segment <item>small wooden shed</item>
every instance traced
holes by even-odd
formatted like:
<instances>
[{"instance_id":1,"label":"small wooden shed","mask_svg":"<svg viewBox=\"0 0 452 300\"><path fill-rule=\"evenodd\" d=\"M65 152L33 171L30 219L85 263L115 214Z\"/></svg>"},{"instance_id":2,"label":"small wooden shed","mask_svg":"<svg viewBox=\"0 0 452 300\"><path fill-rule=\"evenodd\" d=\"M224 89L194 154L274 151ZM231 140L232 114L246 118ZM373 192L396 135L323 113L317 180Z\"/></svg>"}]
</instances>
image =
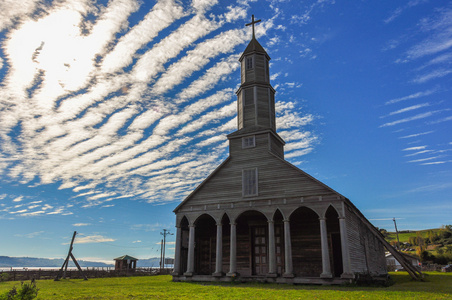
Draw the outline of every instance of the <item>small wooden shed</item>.
<instances>
[{"instance_id":1,"label":"small wooden shed","mask_svg":"<svg viewBox=\"0 0 452 300\"><path fill-rule=\"evenodd\" d=\"M120 270L135 271L136 267L136 262L137 264L138 259L130 256L128 255L124 255L120 257L114 259L115 261L115 270Z\"/></svg>"}]
</instances>

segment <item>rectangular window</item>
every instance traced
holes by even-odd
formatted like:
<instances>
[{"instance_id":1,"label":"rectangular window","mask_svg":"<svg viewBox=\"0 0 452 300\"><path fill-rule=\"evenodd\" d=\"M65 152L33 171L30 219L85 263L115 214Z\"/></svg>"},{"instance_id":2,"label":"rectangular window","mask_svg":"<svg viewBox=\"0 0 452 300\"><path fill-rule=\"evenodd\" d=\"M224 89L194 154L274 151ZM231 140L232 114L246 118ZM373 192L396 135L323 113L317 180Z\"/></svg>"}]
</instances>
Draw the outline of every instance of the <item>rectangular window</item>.
<instances>
[{"instance_id":1,"label":"rectangular window","mask_svg":"<svg viewBox=\"0 0 452 300\"><path fill-rule=\"evenodd\" d=\"M252 69L253 69L253 57L247 57L246 60L246 68L247 70Z\"/></svg>"},{"instance_id":2,"label":"rectangular window","mask_svg":"<svg viewBox=\"0 0 452 300\"><path fill-rule=\"evenodd\" d=\"M255 147L255 136L252 136L248 137L243 137L242 140L242 149Z\"/></svg>"},{"instance_id":3,"label":"rectangular window","mask_svg":"<svg viewBox=\"0 0 452 300\"><path fill-rule=\"evenodd\" d=\"M244 106L254 105L254 88L246 88L248 89L244 89Z\"/></svg>"},{"instance_id":4,"label":"rectangular window","mask_svg":"<svg viewBox=\"0 0 452 300\"><path fill-rule=\"evenodd\" d=\"M258 173L257 168L253 168L255 169L247 169L242 171L242 195L245 196L254 196L258 195Z\"/></svg>"}]
</instances>

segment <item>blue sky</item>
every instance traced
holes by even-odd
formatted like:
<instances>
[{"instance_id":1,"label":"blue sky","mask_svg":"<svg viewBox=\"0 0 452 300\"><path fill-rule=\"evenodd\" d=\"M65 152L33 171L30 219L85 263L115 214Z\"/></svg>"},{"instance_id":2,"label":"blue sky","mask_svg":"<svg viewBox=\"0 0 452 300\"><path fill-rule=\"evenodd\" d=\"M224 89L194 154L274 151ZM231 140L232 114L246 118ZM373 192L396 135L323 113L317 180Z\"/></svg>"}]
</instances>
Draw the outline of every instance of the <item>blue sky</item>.
<instances>
[{"instance_id":1,"label":"blue sky","mask_svg":"<svg viewBox=\"0 0 452 300\"><path fill-rule=\"evenodd\" d=\"M271 82L276 91L278 132L286 141L286 159L350 199L375 226L393 230L392 217L397 218L399 229L426 229L452 223L452 151L452 91L452 5L446 1L282 1L216 1L208 0L176 1L92 0L44 1L27 0L0 2L0 256L64 257L73 231L78 231L74 253L77 258L111 262L113 258L126 254L141 258L159 256L161 232L165 228L173 232L175 219L172 209L228 156L227 134L236 130L236 91L240 81L238 58L251 38L250 28L245 26L253 14L263 21L256 26L257 38L271 57ZM174 237L170 235L167 253L172 254Z\"/></svg>"}]
</instances>

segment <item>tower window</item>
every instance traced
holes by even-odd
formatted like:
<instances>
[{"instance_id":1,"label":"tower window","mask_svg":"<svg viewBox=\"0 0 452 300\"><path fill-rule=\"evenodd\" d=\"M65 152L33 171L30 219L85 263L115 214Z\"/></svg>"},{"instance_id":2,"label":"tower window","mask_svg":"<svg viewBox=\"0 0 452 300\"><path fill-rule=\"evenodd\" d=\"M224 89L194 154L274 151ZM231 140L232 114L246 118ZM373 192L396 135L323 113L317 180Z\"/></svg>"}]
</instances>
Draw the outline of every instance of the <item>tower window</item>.
<instances>
[{"instance_id":1,"label":"tower window","mask_svg":"<svg viewBox=\"0 0 452 300\"><path fill-rule=\"evenodd\" d=\"M253 57L247 57L246 60L246 68L247 70L252 69L253 69Z\"/></svg>"},{"instance_id":2,"label":"tower window","mask_svg":"<svg viewBox=\"0 0 452 300\"><path fill-rule=\"evenodd\" d=\"M245 196L254 196L258 195L258 172L257 168L252 168L254 169L248 169L242 170L242 195Z\"/></svg>"},{"instance_id":3,"label":"tower window","mask_svg":"<svg viewBox=\"0 0 452 300\"><path fill-rule=\"evenodd\" d=\"M243 137L242 140L242 149L255 147L255 135L248 137Z\"/></svg>"}]
</instances>

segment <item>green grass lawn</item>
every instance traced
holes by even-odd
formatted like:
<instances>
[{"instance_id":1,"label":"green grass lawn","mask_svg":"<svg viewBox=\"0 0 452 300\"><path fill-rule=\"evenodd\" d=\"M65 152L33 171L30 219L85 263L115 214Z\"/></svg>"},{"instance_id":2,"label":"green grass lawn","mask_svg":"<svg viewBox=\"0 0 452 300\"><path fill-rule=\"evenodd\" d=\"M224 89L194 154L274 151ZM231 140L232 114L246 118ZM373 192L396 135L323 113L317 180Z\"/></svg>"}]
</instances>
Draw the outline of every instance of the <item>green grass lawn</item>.
<instances>
[{"instance_id":1,"label":"green grass lawn","mask_svg":"<svg viewBox=\"0 0 452 300\"><path fill-rule=\"evenodd\" d=\"M171 281L172 276L157 276L91 279L87 281L79 280L63 280L56 282L52 280L40 280L36 282L39 289L38 299L332 299L452 299L452 273L427 273L425 282L413 282L407 273L391 273L391 277L395 284L389 287L334 286L290 285L265 284L257 283L253 284L225 283L218 284L194 283L177 283ZM1 282L0 288L1 295L13 286L20 287L20 282Z\"/></svg>"}]
</instances>

